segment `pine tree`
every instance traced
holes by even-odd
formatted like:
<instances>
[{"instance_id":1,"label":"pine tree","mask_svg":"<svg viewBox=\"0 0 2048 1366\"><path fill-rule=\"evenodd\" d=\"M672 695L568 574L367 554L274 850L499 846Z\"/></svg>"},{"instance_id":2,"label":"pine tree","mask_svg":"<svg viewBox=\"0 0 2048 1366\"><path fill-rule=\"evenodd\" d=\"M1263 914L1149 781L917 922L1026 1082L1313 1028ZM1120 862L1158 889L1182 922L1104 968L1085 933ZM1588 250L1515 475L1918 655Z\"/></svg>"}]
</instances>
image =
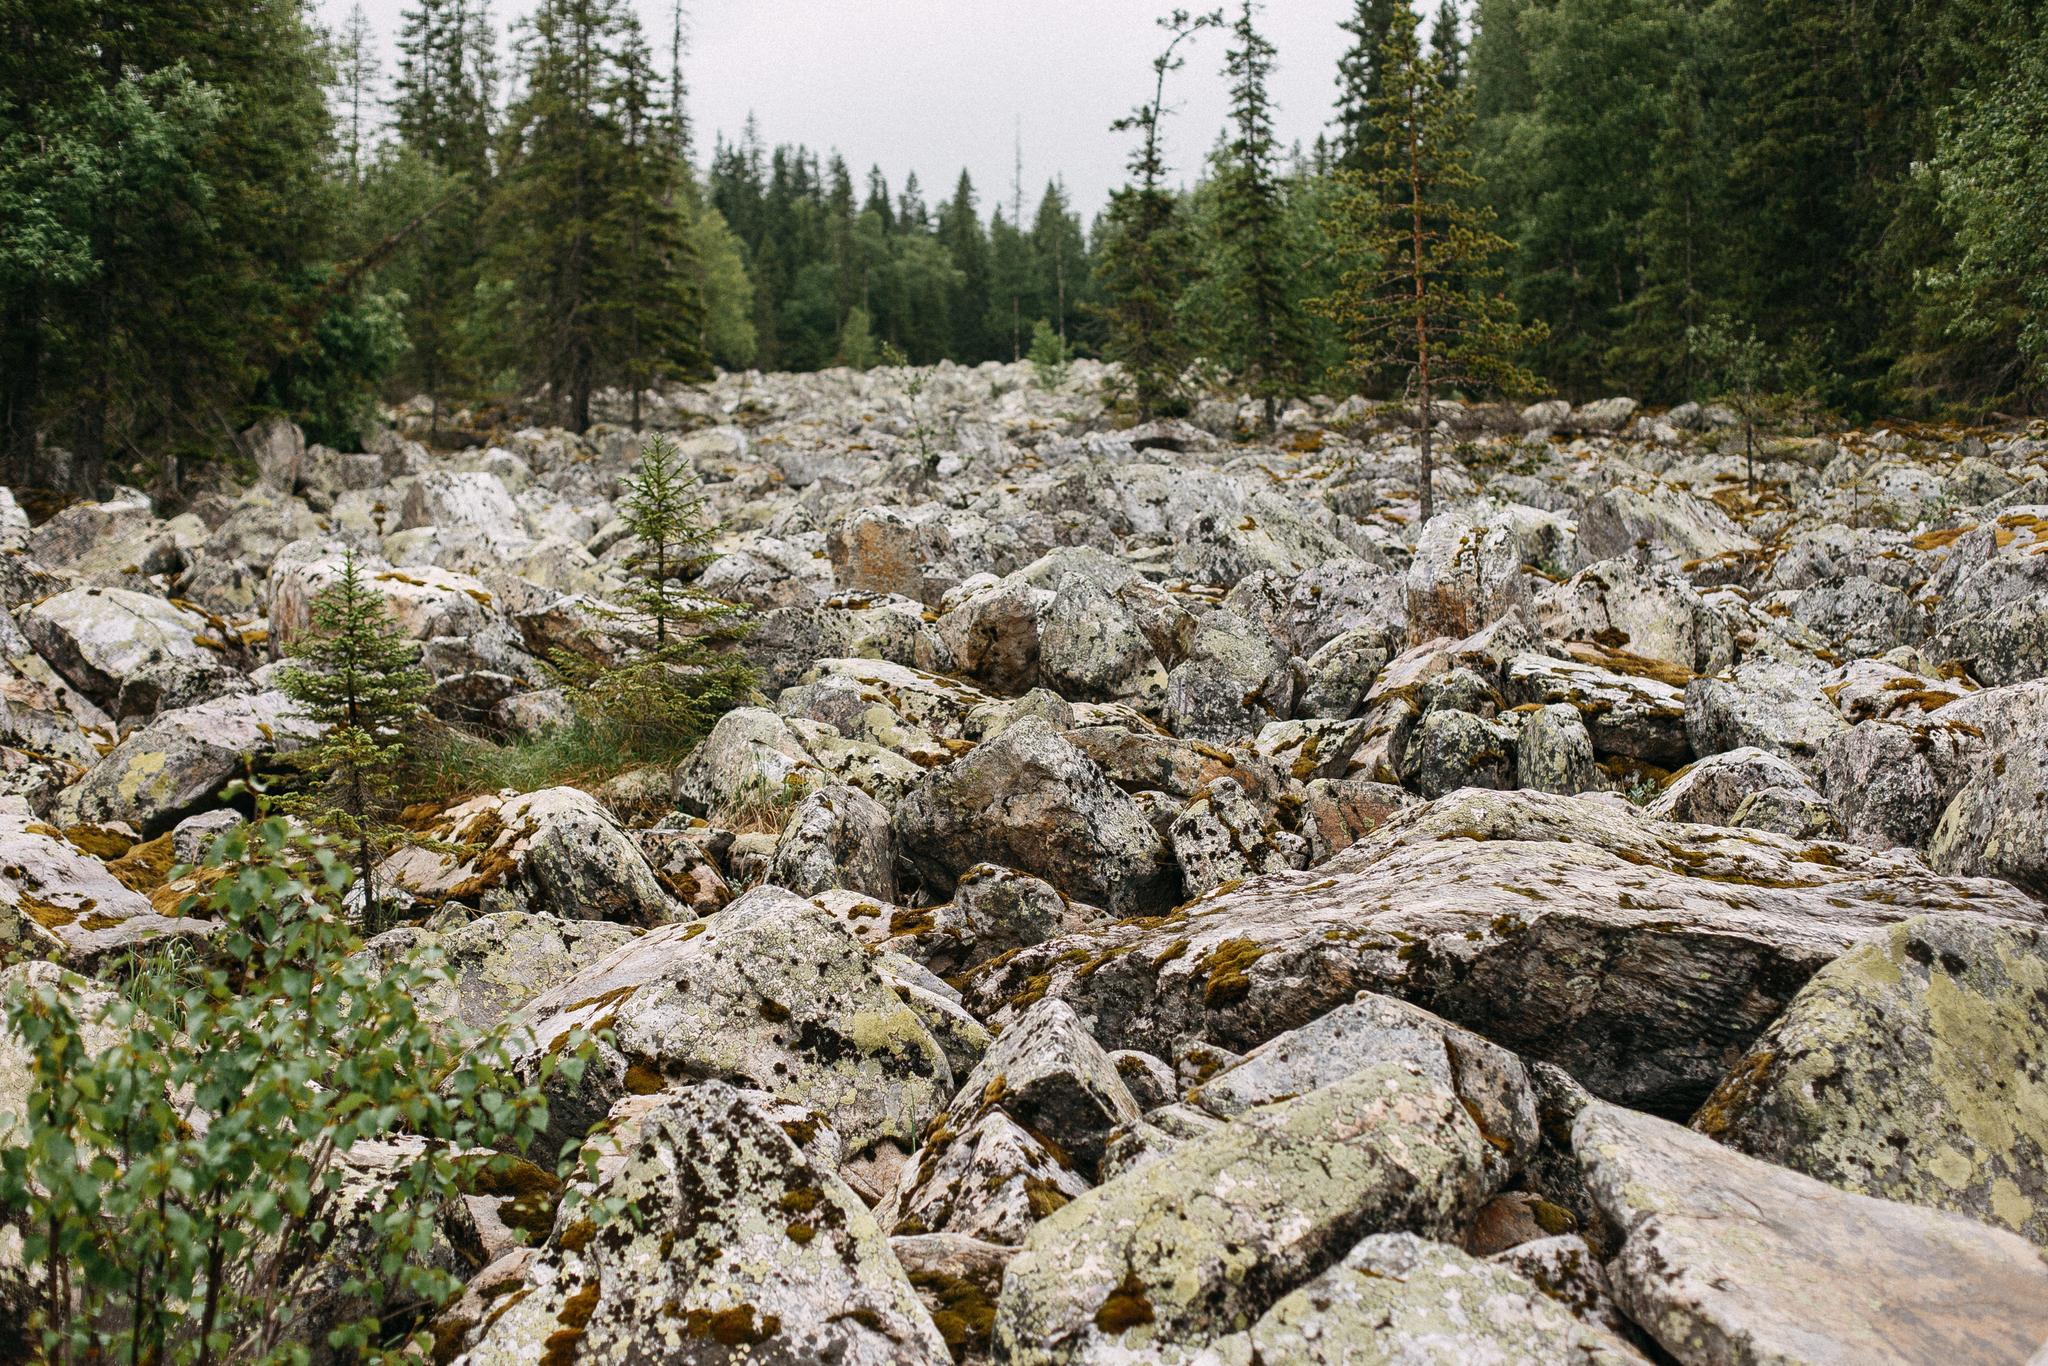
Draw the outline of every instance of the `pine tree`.
<instances>
[{"instance_id":1,"label":"pine tree","mask_svg":"<svg viewBox=\"0 0 2048 1366\"><path fill-rule=\"evenodd\" d=\"M1177 200L1160 183L1166 170L1160 140L1165 78L1185 63L1175 50L1203 29L1223 25L1221 9L1197 17L1178 9L1160 23L1173 37L1153 63L1155 90L1152 99L1112 125L1113 131L1139 131L1142 135L1128 167L1138 180L1113 192L1105 226L1106 243L1095 273L1107 298L1105 354L1121 363L1140 420L1155 417L1178 388L1190 351L1178 324L1177 307L1193 267L1193 241Z\"/></svg>"},{"instance_id":2,"label":"pine tree","mask_svg":"<svg viewBox=\"0 0 2048 1366\"><path fill-rule=\"evenodd\" d=\"M1465 47L1460 35L1460 16L1452 0L1441 0L1431 28L1430 45L1433 53L1444 62L1444 79L1447 86L1455 89L1463 78Z\"/></svg>"},{"instance_id":3,"label":"pine tree","mask_svg":"<svg viewBox=\"0 0 2048 1366\"><path fill-rule=\"evenodd\" d=\"M383 597L365 577L353 549L344 555L341 577L320 591L313 602L310 631L287 646L287 655L311 667L281 670L279 685L306 718L326 728L324 735L292 756L297 766L316 777L317 786L282 803L288 812L332 831L356 848L365 932L375 935L382 927L374 880L375 862L389 830L382 818L393 780L405 764L409 737L420 715L419 703L431 680L416 665L420 647L400 634Z\"/></svg>"},{"instance_id":4,"label":"pine tree","mask_svg":"<svg viewBox=\"0 0 2048 1366\"><path fill-rule=\"evenodd\" d=\"M604 385L626 383L635 395L654 378L696 373L703 369L701 298L673 185L682 173L655 97L654 74L637 20L625 0L547 0L532 16L524 70L526 94L513 114L518 147L485 224L493 243L485 274L503 302L501 314L483 319L497 356L535 387L545 386L568 426L580 432L590 426L592 394Z\"/></svg>"},{"instance_id":5,"label":"pine tree","mask_svg":"<svg viewBox=\"0 0 2048 1366\"><path fill-rule=\"evenodd\" d=\"M753 688L755 678L736 654L722 648L745 632L734 605L710 598L686 579L710 559L709 546L720 528L704 519L708 500L674 443L660 433L648 438L618 508L637 545L623 564L632 581L608 613L619 639L610 651L618 662L601 667L582 655L558 651L552 662L575 689L587 715L630 749L652 755L671 752L702 735Z\"/></svg>"},{"instance_id":6,"label":"pine tree","mask_svg":"<svg viewBox=\"0 0 2048 1366\"><path fill-rule=\"evenodd\" d=\"M367 17L359 1L353 4L333 45L338 111L338 131L348 170L348 185L353 190L359 190L364 175L368 136L372 130L379 66Z\"/></svg>"},{"instance_id":7,"label":"pine tree","mask_svg":"<svg viewBox=\"0 0 2048 1366\"><path fill-rule=\"evenodd\" d=\"M1434 515L1432 450L1435 395L1452 382L1514 390L1533 389L1536 379L1516 363L1517 354L1546 335L1541 325L1519 326L1505 296L1486 294L1479 285L1501 273L1488 262L1512 249L1510 243L1487 229L1492 211L1467 207L1459 198L1481 183L1468 167L1465 139L1473 117L1470 92L1447 87L1443 58L1420 54L1413 12L1398 20L1381 51L1385 85L1371 112L1381 141L1370 151L1377 169L1365 175L1348 173L1350 190L1325 226L1337 251L1351 266L1337 291L1318 303L1339 324L1350 343L1352 364L1363 376L1392 370L1402 375L1418 401L1420 529Z\"/></svg>"},{"instance_id":8,"label":"pine tree","mask_svg":"<svg viewBox=\"0 0 2048 1366\"><path fill-rule=\"evenodd\" d=\"M1403 15L1412 15L1407 0L1354 0L1353 15L1338 26L1354 36L1354 43L1339 60L1336 122L1338 126L1339 167L1363 173L1370 170L1370 149L1380 141L1372 123L1374 103L1381 98L1385 82L1383 46Z\"/></svg>"},{"instance_id":9,"label":"pine tree","mask_svg":"<svg viewBox=\"0 0 2048 1366\"><path fill-rule=\"evenodd\" d=\"M1309 345L1306 322L1292 285L1285 189L1276 172L1271 104L1266 89L1276 50L1254 29L1254 0L1243 0L1226 66L1237 136L1229 145L1217 188L1215 219L1220 249L1217 282L1225 298L1223 349L1253 396L1263 402L1267 430L1275 428L1278 401L1302 390Z\"/></svg>"}]
</instances>

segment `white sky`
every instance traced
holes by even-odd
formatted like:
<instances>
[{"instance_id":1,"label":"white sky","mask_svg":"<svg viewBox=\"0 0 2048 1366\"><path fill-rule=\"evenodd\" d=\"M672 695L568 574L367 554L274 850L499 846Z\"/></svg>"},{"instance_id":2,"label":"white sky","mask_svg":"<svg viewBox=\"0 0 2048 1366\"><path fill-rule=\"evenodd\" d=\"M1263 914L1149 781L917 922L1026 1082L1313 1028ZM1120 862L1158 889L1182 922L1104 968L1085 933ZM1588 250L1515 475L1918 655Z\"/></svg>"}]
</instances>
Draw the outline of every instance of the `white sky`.
<instances>
[{"instance_id":1,"label":"white sky","mask_svg":"<svg viewBox=\"0 0 2048 1366\"><path fill-rule=\"evenodd\" d=\"M716 131L735 141L751 111L767 144L803 143L822 154L839 149L862 187L869 164L880 163L895 193L914 168L929 204L949 195L963 165L973 177L983 215L1011 198L1018 119L1022 121L1023 186L1027 222L1049 177L1063 174L1074 206L1089 222L1123 178L1131 137L1110 132L1108 124L1151 96L1151 61L1164 40L1154 21L1172 0L1033 0L1026 4L924 0L697 0L686 5L688 42L685 69L701 162L708 160ZM1271 0L1261 16L1262 30L1279 51L1272 87L1281 142L1310 144L1332 117L1337 59L1351 39L1336 25L1353 10L1350 0ZM1188 65L1168 78L1168 152L1175 180L1191 180L1227 116L1227 97L1221 67L1229 36L1213 30L1182 46ZM361 0L389 78L403 0ZM666 66L671 0L635 0L650 39ZM315 0L320 21L338 29L353 0ZM497 0L501 28L532 7L532 0Z\"/></svg>"}]
</instances>

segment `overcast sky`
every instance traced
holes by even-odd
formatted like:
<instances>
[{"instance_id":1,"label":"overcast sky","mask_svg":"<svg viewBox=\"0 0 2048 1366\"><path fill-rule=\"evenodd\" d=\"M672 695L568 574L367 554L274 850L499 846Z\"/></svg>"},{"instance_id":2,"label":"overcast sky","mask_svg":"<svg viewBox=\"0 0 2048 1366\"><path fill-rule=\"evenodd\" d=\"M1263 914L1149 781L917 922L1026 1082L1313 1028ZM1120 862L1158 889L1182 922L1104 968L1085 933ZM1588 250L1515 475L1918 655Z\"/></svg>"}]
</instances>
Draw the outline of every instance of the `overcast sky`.
<instances>
[{"instance_id":1,"label":"overcast sky","mask_svg":"<svg viewBox=\"0 0 2048 1366\"><path fill-rule=\"evenodd\" d=\"M1123 178L1131 137L1110 132L1108 124L1151 96L1150 62L1163 43L1154 19L1171 5L1145 0L1033 0L1029 4L950 0L698 0L687 5L685 69L702 164L718 132L735 141L751 112L769 146L784 142L844 153L860 185L870 164L880 164L895 192L914 168L930 203L948 195L963 166L973 176L983 214L1011 197L1020 119L1026 220L1051 176L1063 176L1075 207L1090 221ZM1336 61L1350 39L1337 25L1354 8L1349 0L1276 0L1261 14L1262 29L1279 50L1272 90L1281 142L1310 144L1332 117ZM1221 70L1228 35L1210 30L1184 46L1189 62L1168 81L1168 150L1176 179L1191 179L1226 118L1227 98ZM389 80L403 0L362 0ZM669 0L636 0L644 25L665 66L672 11ZM531 0L497 0L500 31L531 8ZM322 21L338 28L352 0L317 0Z\"/></svg>"}]
</instances>

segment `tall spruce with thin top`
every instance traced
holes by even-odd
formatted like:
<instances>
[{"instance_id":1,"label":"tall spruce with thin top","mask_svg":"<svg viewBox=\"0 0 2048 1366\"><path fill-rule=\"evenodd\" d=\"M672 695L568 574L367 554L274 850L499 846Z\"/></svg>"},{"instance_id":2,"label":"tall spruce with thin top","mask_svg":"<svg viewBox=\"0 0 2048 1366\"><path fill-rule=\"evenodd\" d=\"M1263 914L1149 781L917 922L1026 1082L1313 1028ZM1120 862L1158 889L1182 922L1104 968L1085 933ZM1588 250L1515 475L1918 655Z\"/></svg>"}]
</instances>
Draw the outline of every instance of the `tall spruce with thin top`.
<instances>
[{"instance_id":1,"label":"tall spruce with thin top","mask_svg":"<svg viewBox=\"0 0 2048 1366\"><path fill-rule=\"evenodd\" d=\"M1492 262L1512 250L1512 244L1489 230L1492 210L1468 206L1463 193L1482 183L1467 167L1466 135L1473 119L1471 94L1451 86L1445 56L1421 54L1415 14L1402 8L1381 51L1382 90L1370 110L1378 138L1368 172L1345 172L1348 189L1323 227L1340 257L1351 263L1337 290L1314 305L1338 323L1349 343L1351 364L1365 379L1396 373L1417 402L1419 529L1433 517L1433 400L1453 384L1522 392L1539 383L1515 358L1548 334L1542 324L1521 325L1506 295L1486 292L1483 285L1503 274Z\"/></svg>"},{"instance_id":2,"label":"tall spruce with thin top","mask_svg":"<svg viewBox=\"0 0 2048 1366\"><path fill-rule=\"evenodd\" d=\"M431 681L417 665L419 645L401 635L383 596L366 577L353 549L344 555L341 577L320 591L313 603L310 631L287 646L286 655L311 667L282 670L278 685L298 706L299 714L327 728L321 738L294 754L294 764L316 778L311 789L282 799L281 808L335 834L354 847L362 893L362 922L366 935L380 932L382 916L374 880L375 858L390 829L381 816L392 780L405 764L409 738L422 715L420 702Z\"/></svg>"}]
</instances>

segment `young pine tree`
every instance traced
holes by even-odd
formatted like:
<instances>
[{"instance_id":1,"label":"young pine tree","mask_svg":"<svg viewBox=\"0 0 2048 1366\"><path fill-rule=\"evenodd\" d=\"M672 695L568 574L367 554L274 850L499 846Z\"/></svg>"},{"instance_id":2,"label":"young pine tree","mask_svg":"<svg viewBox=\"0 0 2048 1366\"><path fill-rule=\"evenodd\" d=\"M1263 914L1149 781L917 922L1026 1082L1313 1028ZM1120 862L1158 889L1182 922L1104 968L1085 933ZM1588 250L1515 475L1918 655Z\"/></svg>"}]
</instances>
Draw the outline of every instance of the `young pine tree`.
<instances>
[{"instance_id":1,"label":"young pine tree","mask_svg":"<svg viewBox=\"0 0 2048 1366\"><path fill-rule=\"evenodd\" d=\"M1159 137L1165 77L1185 63L1174 51L1202 29L1223 24L1221 9L1198 17L1177 9L1159 24L1174 36L1154 62L1155 98L1112 125L1113 131L1139 130L1143 137L1129 164L1138 181L1113 192L1107 217L1108 241L1096 273L1106 295L1107 356L1122 363L1140 420L1155 416L1177 387L1190 355L1178 321L1178 305L1193 268L1193 240L1175 196L1160 185L1165 171Z\"/></svg>"},{"instance_id":2,"label":"young pine tree","mask_svg":"<svg viewBox=\"0 0 2048 1366\"><path fill-rule=\"evenodd\" d=\"M558 651L553 663L579 692L587 716L633 751L650 754L668 753L702 735L753 687L754 676L737 655L720 648L743 634L734 605L714 599L684 580L687 573L705 563L717 527L704 521L707 499L673 442L657 434L648 441L619 508L639 547L624 562L633 579L612 613L623 638L610 665L595 665L585 658Z\"/></svg>"},{"instance_id":3,"label":"young pine tree","mask_svg":"<svg viewBox=\"0 0 2048 1366\"><path fill-rule=\"evenodd\" d=\"M1232 29L1237 44L1229 52L1225 71L1231 80L1232 118L1237 128L1218 185L1215 219L1221 292L1226 302L1222 342L1234 369L1246 380L1252 396L1263 401L1266 428L1275 428L1278 401L1301 390L1310 343L1308 329L1294 288L1285 187L1275 167L1276 148L1267 85L1276 49L1253 27L1255 0L1242 0L1242 10Z\"/></svg>"},{"instance_id":4,"label":"young pine tree","mask_svg":"<svg viewBox=\"0 0 2048 1366\"><path fill-rule=\"evenodd\" d=\"M1502 273L1489 262L1512 245L1488 229L1492 211L1468 207L1460 194L1481 183L1467 167L1465 139L1473 117L1471 94L1448 86L1443 55L1424 57L1418 48L1416 16L1404 7L1381 51L1384 86L1371 111L1380 141L1370 149L1372 171L1347 173L1349 189L1324 227L1339 255L1351 263L1336 291L1316 304L1339 325L1350 344L1351 365L1365 377L1398 372L1418 400L1420 529L1433 515L1433 397L1451 384L1521 391L1536 387L1535 377L1516 364L1515 355L1547 334L1541 324L1520 325L1505 295L1485 293L1480 284Z\"/></svg>"},{"instance_id":5,"label":"young pine tree","mask_svg":"<svg viewBox=\"0 0 2048 1366\"><path fill-rule=\"evenodd\" d=\"M374 879L375 860L389 830L382 818L393 778L405 765L409 735L420 715L419 702L431 680L416 665L418 646L400 634L382 596L367 579L352 549L344 557L341 577L315 596L310 632L291 644L286 653L312 667L283 670L279 685L306 718L327 727L323 737L294 755L296 765L316 778L313 788L281 804L291 813L331 831L356 848L365 933L382 929Z\"/></svg>"}]
</instances>

